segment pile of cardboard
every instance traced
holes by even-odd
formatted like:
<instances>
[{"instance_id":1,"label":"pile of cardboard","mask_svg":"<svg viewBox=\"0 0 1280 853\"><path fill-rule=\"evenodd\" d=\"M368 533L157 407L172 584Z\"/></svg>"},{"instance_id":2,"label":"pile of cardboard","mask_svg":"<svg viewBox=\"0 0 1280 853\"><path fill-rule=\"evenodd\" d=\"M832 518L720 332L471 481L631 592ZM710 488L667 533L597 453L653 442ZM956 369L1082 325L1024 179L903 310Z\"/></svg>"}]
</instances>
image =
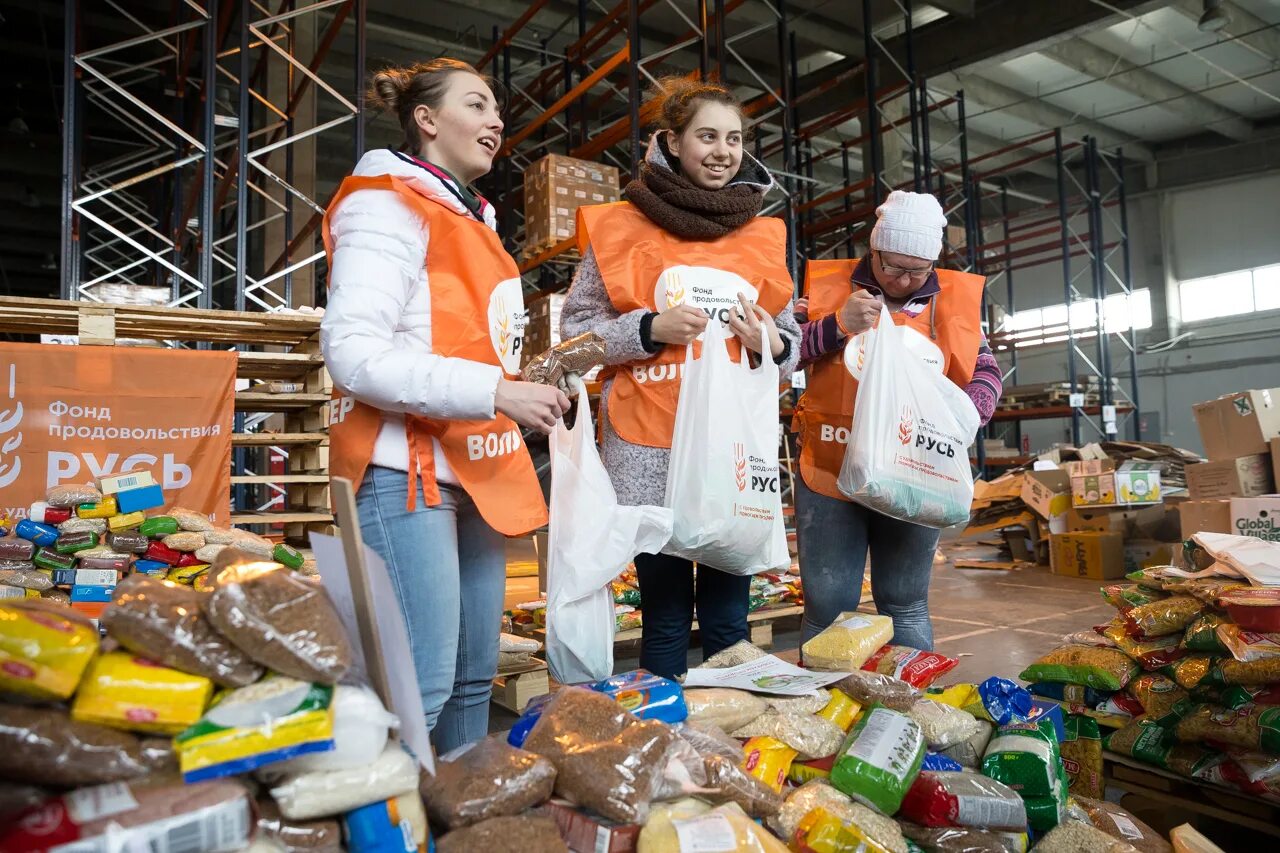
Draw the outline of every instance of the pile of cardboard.
<instances>
[{"instance_id":1,"label":"pile of cardboard","mask_svg":"<svg viewBox=\"0 0 1280 853\"><path fill-rule=\"evenodd\" d=\"M532 257L575 235L577 209L582 206L614 202L619 200L619 172L617 168L559 154L548 154L524 171L525 238L524 257Z\"/></svg>"},{"instance_id":2,"label":"pile of cardboard","mask_svg":"<svg viewBox=\"0 0 1280 853\"><path fill-rule=\"evenodd\" d=\"M1186 474L1189 500L1180 505L1182 537L1187 538L1198 532L1230 533L1280 541L1280 496L1275 493L1280 477L1280 389L1240 391L1194 405L1193 412L1209 461L1187 467Z\"/></svg>"}]
</instances>

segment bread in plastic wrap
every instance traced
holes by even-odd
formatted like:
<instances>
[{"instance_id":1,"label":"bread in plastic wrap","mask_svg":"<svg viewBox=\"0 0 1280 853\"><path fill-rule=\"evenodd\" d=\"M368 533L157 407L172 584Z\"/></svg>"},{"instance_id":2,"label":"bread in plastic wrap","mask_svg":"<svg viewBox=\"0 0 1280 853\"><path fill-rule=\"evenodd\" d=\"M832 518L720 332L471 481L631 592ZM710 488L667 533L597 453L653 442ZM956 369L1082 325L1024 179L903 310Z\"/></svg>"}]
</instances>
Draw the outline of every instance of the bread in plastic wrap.
<instances>
[{"instance_id":1,"label":"bread in plastic wrap","mask_svg":"<svg viewBox=\"0 0 1280 853\"><path fill-rule=\"evenodd\" d=\"M495 817L518 814L549 799L555 787L556 768L547 758L513 747L495 737L488 737L443 756L437 762L435 775L427 779L421 788L432 825L444 830L455 829Z\"/></svg>"},{"instance_id":2,"label":"bread in plastic wrap","mask_svg":"<svg viewBox=\"0 0 1280 853\"><path fill-rule=\"evenodd\" d=\"M787 714L770 711L731 733L734 738L745 739L756 737L771 737L786 744L798 753L798 760L805 761L830 756L838 750L846 733L837 725L813 714Z\"/></svg>"},{"instance_id":3,"label":"bread in plastic wrap","mask_svg":"<svg viewBox=\"0 0 1280 853\"><path fill-rule=\"evenodd\" d=\"M569 853L569 849L562 839L554 819L542 814L524 814L516 816L507 816L492 818L477 824L455 830L436 840L436 853Z\"/></svg>"},{"instance_id":4,"label":"bread in plastic wrap","mask_svg":"<svg viewBox=\"0 0 1280 853\"><path fill-rule=\"evenodd\" d=\"M749 692L730 688L693 688L684 690L684 696L688 710L688 722L713 725L728 732L741 728L768 711L768 704L764 699Z\"/></svg>"},{"instance_id":5,"label":"bread in plastic wrap","mask_svg":"<svg viewBox=\"0 0 1280 853\"><path fill-rule=\"evenodd\" d=\"M128 576L118 584L100 621L111 637L127 649L179 670L207 677L223 687L242 687L256 682L265 673L262 668L217 631L200 608L204 595L188 587L136 573Z\"/></svg>"},{"instance_id":6,"label":"bread in plastic wrap","mask_svg":"<svg viewBox=\"0 0 1280 853\"><path fill-rule=\"evenodd\" d=\"M831 626L812 638L802 646L802 660L806 666L816 670L837 671L857 671L876 651L891 641L893 634L893 623L891 617L842 611Z\"/></svg>"},{"instance_id":7,"label":"bread in plastic wrap","mask_svg":"<svg viewBox=\"0 0 1280 853\"><path fill-rule=\"evenodd\" d=\"M308 772L289 776L271 788L270 793L278 804L282 815L291 820L304 820L341 815L364 806L417 791L419 780L418 763L397 744L388 744L381 756L372 765L346 770Z\"/></svg>"},{"instance_id":8,"label":"bread in plastic wrap","mask_svg":"<svg viewBox=\"0 0 1280 853\"><path fill-rule=\"evenodd\" d=\"M782 838L789 839L793 838L803 819L808 813L817 808L823 808L844 822L857 825L876 843L891 853L907 853L908 849L900 827L893 819L878 814L871 809L854 801L824 780L813 780L790 792L778 814L765 823Z\"/></svg>"},{"instance_id":9,"label":"bread in plastic wrap","mask_svg":"<svg viewBox=\"0 0 1280 853\"><path fill-rule=\"evenodd\" d=\"M303 680L333 685L346 673L352 662L352 650L346 631L336 610L321 586L278 564L258 562L229 565L217 575L212 592L202 602L202 608L216 629L256 662L276 672Z\"/></svg>"},{"instance_id":10,"label":"bread in plastic wrap","mask_svg":"<svg viewBox=\"0 0 1280 853\"><path fill-rule=\"evenodd\" d=\"M0 704L0 779L46 786L70 788L136 779L172 767L172 751L155 749L155 742L142 740L133 734L94 724L74 722L65 710L54 708Z\"/></svg>"}]
</instances>

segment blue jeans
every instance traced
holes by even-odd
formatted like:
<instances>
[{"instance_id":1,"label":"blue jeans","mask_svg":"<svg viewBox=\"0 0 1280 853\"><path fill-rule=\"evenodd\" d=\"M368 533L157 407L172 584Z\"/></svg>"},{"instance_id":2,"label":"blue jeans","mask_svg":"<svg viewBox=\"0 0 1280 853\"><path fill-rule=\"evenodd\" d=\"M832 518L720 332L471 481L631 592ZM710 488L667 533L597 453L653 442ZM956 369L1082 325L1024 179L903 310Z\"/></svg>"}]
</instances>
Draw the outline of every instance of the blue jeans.
<instances>
[{"instance_id":1,"label":"blue jeans","mask_svg":"<svg viewBox=\"0 0 1280 853\"><path fill-rule=\"evenodd\" d=\"M407 479L405 472L370 466L356 497L364 542L384 559L405 620L428 726L437 752L443 753L486 736L493 678L497 671L498 644L505 591L505 538L484 521L470 497L460 488L440 484L441 505L428 508L419 485L415 511L406 511Z\"/></svg>"},{"instance_id":2,"label":"blue jeans","mask_svg":"<svg viewBox=\"0 0 1280 853\"><path fill-rule=\"evenodd\" d=\"M869 549L871 557L871 578L874 601L878 612L893 618L894 631L893 643L924 650L932 650L933 634L928 611L928 594L932 565L940 533L935 529L898 520L851 502L836 499L811 491L799 476L795 479L795 494L800 566L804 593L805 609L801 639L805 642L833 623L839 613L858 609Z\"/></svg>"},{"instance_id":3,"label":"blue jeans","mask_svg":"<svg viewBox=\"0 0 1280 853\"><path fill-rule=\"evenodd\" d=\"M690 636L696 607L704 659L748 637L748 623L750 577L733 575L700 565L694 578L693 563L682 558L661 554L639 554L635 559L643 612L640 667L658 675L672 679L686 672Z\"/></svg>"}]
</instances>

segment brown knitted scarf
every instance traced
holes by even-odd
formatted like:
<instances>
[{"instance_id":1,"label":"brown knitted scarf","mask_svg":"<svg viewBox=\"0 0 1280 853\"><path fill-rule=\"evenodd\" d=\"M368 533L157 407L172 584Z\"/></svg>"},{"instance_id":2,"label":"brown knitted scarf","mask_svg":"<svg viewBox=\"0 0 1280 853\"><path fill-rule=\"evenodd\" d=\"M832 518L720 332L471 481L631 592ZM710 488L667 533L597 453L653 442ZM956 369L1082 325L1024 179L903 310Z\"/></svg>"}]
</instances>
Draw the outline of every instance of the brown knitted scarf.
<instances>
[{"instance_id":1,"label":"brown knitted scarf","mask_svg":"<svg viewBox=\"0 0 1280 853\"><path fill-rule=\"evenodd\" d=\"M653 222L674 235L686 239L708 240L724 236L746 224L760 212L764 195L758 188L743 184L730 184L718 190L700 188L683 175L646 163L642 165L639 178L629 182L625 190L627 198Z\"/></svg>"}]
</instances>

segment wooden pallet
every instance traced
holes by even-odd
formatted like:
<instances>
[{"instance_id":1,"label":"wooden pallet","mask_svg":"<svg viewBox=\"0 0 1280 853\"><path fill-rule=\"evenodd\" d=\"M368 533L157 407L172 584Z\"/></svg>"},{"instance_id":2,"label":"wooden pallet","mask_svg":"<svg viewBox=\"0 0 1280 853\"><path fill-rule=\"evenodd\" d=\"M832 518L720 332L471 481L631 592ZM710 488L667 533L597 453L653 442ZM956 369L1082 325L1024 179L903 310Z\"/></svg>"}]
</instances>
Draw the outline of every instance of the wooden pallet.
<instances>
[{"instance_id":1,"label":"wooden pallet","mask_svg":"<svg viewBox=\"0 0 1280 853\"><path fill-rule=\"evenodd\" d=\"M250 381L251 387L235 394L235 412L247 415L273 413L274 431L232 433L232 448L269 455L275 447L288 452L287 471L281 474L259 473L232 476L232 485L254 486L271 485L286 489L287 503L281 512L257 512L253 506L233 507L231 523L269 534L282 524L285 538L305 547L308 531L331 532L333 518L329 505L327 425L324 414L332 388L319 347L319 316L226 311L10 297L0 297L0 332L18 335L77 335L82 346L113 346L128 340L151 340L182 345L208 344L220 348L238 347L237 379ZM295 383L300 389L289 393L271 393L269 382Z\"/></svg>"}]
</instances>

